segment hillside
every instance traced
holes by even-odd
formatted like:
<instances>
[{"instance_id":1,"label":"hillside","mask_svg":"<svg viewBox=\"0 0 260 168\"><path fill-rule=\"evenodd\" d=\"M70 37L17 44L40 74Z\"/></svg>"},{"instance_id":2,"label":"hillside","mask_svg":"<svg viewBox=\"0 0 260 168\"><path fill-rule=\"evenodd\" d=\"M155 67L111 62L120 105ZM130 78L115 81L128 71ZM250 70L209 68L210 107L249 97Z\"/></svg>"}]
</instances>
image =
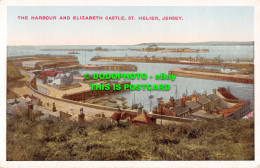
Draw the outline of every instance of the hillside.
<instances>
[{"instance_id":1,"label":"hillside","mask_svg":"<svg viewBox=\"0 0 260 168\"><path fill-rule=\"evenodd\" d=\"M78 123L71 121L56 122L48 121L38 121L36 114L29 116L20 115L15 119L7 119L7 161L18 160L107 160L254 160L254 120L220 120L205 122L163 126L157 125L112 124L107 120L98 119L91 122Z\"/></svg>"},{"instance_id":2,"label":"hillside","mask_svg":"<svg viewBox=\"0 0 260 168\"><path fill-rule=\"evenodd\" d=\"M7 63L7 81L11 81L16 80L21 78L22 76L19 71L16 67L9 63Z\"/></svg>"}]
</instances>

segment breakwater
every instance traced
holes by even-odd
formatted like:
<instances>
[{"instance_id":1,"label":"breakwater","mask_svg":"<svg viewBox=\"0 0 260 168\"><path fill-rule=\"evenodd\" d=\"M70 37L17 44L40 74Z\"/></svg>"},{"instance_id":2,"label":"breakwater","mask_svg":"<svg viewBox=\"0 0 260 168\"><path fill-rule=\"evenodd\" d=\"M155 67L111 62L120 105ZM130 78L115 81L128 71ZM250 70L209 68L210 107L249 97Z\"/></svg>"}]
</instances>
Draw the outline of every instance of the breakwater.
<instances>
[{"instance_id":1,"label":"breakwater","mask_svg":"<svg viewBox=\"0 0 260 168\"><path fill-rule=\"evenodd\" d=\"M252 84L254 83L254 79L253 74L242 74L226 73L222 73L212 72L209 70L204 70L198 71L196 68L196 71L192 69L189 69L177 68L169 71L170 76L171 75L174 75L186 77L197 78L202 79L219 80L233 82L241 83Z\"/></svg>"}]
</instances>

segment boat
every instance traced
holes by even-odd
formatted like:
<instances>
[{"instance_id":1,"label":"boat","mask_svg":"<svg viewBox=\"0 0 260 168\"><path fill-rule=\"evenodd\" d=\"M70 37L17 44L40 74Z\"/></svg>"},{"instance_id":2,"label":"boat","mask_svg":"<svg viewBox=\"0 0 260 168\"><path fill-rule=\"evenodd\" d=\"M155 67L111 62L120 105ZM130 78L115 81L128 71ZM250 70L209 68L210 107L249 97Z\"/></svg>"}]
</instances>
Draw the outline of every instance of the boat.
<instances>
[{"instance_id":1,"label":"boat","mask_svg":"<svg viewBox=\"0 0 260 168\"><path fill-rule=\"evenodd\" d=\"M107 100L111 103L117 103L117 101L112 99L113 100Z\"/></svg>"},{"instance_id":2,"label":"boat","mask_svg":"<svg viewBox=\"0 0 260 168\"><path fill-rule=\"evenodd\" d=\"M160 97L156 99L159 101L163 100L163 97Z\"/></svg>"},{"instance_id":3,"label":"boat","mask_svg":"<svg viewBox=\"0 0 260 168\"><path fill-rule=\"evenodd\" d=\"M151 90L150 92L149 99L151 99L155 96L151 95Z\"/></svg>"},{"instance_id":4,"label":"boat","mask_svg":"<svg viewBox=\"0 0 260 168\"><path fill-rule=\"evenodd\" d=\"M126 105L128 103L126 102L122 102L122 105Z\"/></svg>"},{"instance_id":5,"label":"boat","mask_svg":"<svg viewBox=\"0 0 260 168\"><path fill-rule=\"evenodd\" d=\"M78 52L72 51L72 52L67 53L69 54L80 54Z\"/></svg>"},{"instance_id":6,"label":"boat","mask_svg":"<svg viewBox=\"0 0 260 168\"><path fill-rule=\"evenodd\" d=\"M138 104L133 104L132 107L132 109L138 109Z\"/></svg>"},{"instance_id":7,"label":"boat","mask_svg":"<svg viewBox=\"0 0 260 168\"><path fill-rule=\"evenodd\" d=\"M115 99L122 101L126 100L126 98L122 97L118 97Z\"/></svg>"}]
</instances>

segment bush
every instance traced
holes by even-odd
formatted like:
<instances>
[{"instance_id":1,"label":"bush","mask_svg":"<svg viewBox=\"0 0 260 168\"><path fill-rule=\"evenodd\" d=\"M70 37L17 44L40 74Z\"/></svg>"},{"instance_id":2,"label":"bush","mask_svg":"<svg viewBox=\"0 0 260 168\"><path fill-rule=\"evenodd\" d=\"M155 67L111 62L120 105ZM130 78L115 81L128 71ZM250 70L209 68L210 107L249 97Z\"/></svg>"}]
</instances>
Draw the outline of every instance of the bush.
<instances>
[{"instance_id":1,"label":"bush","mask_svg":"<svg viewBox=\"0 0 260 168\"><path fill-rule=\"evenodd\" d=\"M59 122L47 121L38 121L37 114L27 115L23 112L14 119L7 119L7 161L16 160L254 160L254 120L241 120L233 121L219 120L207 122L175 124L165 126L122 123L118 125L105 119L97 119L90 122L88 121L78 123L73 121L63 121Z\"/></svg>"}]
</instances>

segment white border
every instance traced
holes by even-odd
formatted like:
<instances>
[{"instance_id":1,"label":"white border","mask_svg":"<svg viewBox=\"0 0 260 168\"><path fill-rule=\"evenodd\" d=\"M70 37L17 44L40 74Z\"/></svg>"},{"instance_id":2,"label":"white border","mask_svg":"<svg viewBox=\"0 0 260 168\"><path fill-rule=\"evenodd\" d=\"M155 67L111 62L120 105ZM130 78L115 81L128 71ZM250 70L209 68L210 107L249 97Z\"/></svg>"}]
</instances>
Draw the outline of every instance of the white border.
<instances>
[{"instance_id":1,"label":"white border","mask_svg":"<svg viewBox=\"0 0 260 168\"><path fill-rule=\"evenodd\" d=\"M187 0L180 1L174 0L164 0L160 1L152 0L133 0L129 1L123 0L86 0L88 1L78 0L41 0L37 1L29 0L0 0L0 62L2 63L0 67L0 76L2 79L0 83L0 93L2 93L0 97L0 126L1 130L0 143L0 167L27 167L25 168L34 167L79 167L196 167L200 168L217 167L234 167L238 168L260 167L260 150L259 141L260 143L259 128L260 124L258 112L256 109L260 109L260 104L258 99L260 94L259 84L260 84L258 77L259 76L260 54L259 56L260 50L260 1L258 0L195 0L197 1ZM32 161L21 162L15 161L6 162L6 115L6 64L7 22L6 18L7 14L7 6L254 6L255 16L254 26L255 54L254 56L255 60L255 127L255 161L105 161L65 161L67 162L59 161L38 161L40 162Z\"/></svg>"}]
</instances>

